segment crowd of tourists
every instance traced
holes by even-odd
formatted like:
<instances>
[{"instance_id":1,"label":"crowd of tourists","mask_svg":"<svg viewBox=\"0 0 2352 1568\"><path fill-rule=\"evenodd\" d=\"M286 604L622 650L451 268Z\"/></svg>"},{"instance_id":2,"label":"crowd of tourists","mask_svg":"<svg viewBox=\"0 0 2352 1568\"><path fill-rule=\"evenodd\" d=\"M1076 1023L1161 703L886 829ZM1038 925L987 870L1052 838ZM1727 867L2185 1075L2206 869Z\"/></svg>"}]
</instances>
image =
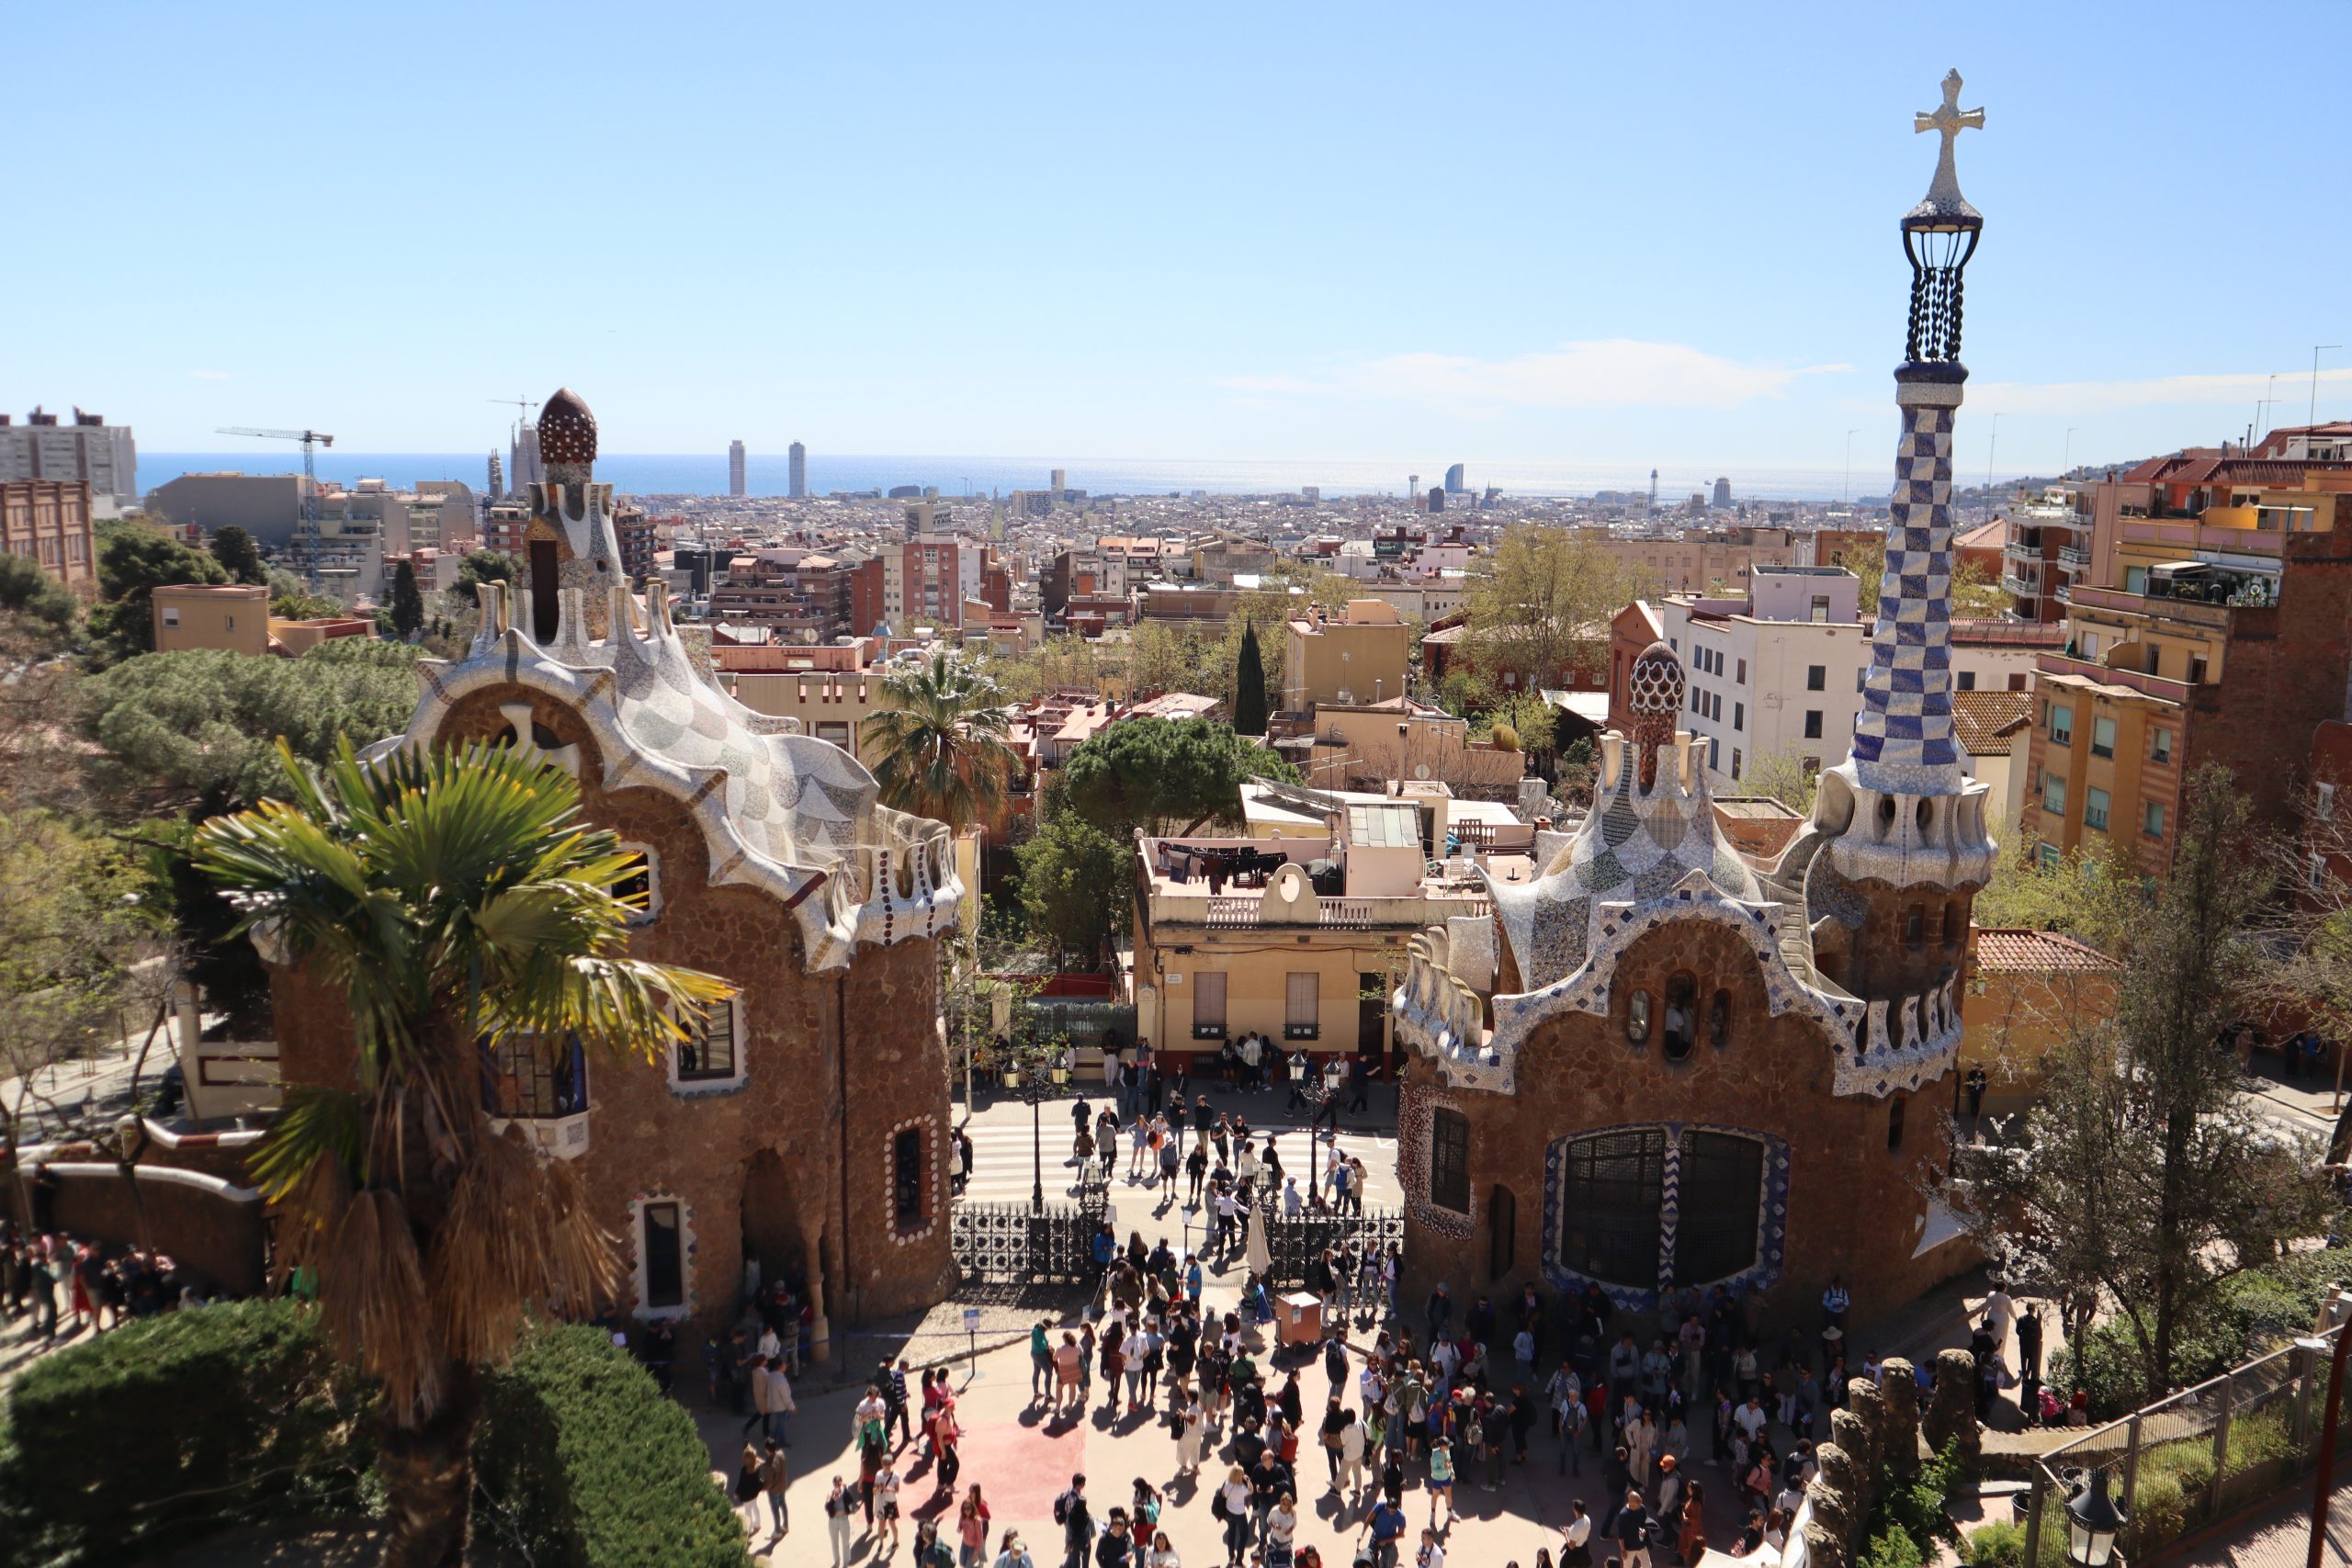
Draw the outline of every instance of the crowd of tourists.
<instances>
[{"instance_id":1,"label":"crowd of tourists","mask_svg":"<svg viewBox=\"0 0 2352 1568\"><path fill-rule=\"evenodd\" d=\"M1845 1293L1835 1282L1824 1295L1819 1333L1768 1333L1761 1291L1670 1293L1645 1344L1600 1289L1550 1299L1531 1285L1505 1304L1434 1289L1409 1332L1385 1288L1342 1291L1348 1259L1327 1254L1309 1281L1330 1307L1324 1340L1264 1358L1241 1312L1204 1310L1195 1272L1136 1237L1106 1266L1101 1305L1072 1325L1041 1319L1031 1330L1031 1406L1050 1420L1151 1420L1169 1434L1175 1483L1188 1483L1216 1521L1225 1568L1442 1567L1460 1489L1497 1490L1514 1467L1544 1463L1562 1479L1596 1466L1603 1483L1599 1517L1577 1501L1543 1568L1662 1568L1694 1563L1710 1547L1737 1557L1783 1546L1813 1464L1813 1442L1846 1393ZM910 1543L917 1568L1182 1568L1161 1525L1166 1495L1141 1476L1111 1503L1077 1476L1054 1504L1057 1540L1032 1546L1012 1530L991 1543L989 1509L979 1482L963 1483L955 1391L945 1371L913 1375L903 1360L876 1373L855 1410L856 1474L835 1476L826 1509L835 1564L847 1564L861 1520L879 1562ZM924 1520L910 1543L899 1511L909 1466L930 1465ZM747 1450L741 1487L755 1496L764 1456ZM1306 1540L1326 1499L1336 1540ZM1709 1520L1709 1494L1721 1490L1716 1517L1737 1521L1727 1533ZM1854 1375L1876 1377L1875 1359L1864 1359ZM1370 1344L1350 1343L1351 1328L1369 1329Z\"/></svg>"},{"instance_id":2,"label":"crowd of tourists","mask_svg":"<svg viewBox=\"0 0 2352 1568\"><path fill-rule=\"evenodd\" d=\"M0 1314L11 1323L27 1318L28 1332L47 1344L82 1332L101 1333L132 1319L207 1303L206 1284L164 1253L135 1247L114 1248L52 1229L20 1228L13 1219L0 1219Z\"/></svg>"}]
</instances>

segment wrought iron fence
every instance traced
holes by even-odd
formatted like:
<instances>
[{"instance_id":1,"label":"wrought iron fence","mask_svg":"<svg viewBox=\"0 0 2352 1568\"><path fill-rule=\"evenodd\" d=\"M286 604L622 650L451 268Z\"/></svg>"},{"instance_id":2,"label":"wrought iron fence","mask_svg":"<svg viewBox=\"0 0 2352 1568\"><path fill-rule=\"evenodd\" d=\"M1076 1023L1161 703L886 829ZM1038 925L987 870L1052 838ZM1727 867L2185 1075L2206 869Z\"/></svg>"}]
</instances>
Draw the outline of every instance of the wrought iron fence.
<instances>
[{"instance_id":1,"label":"wrought iron fence","mask_svg":"<svg viewBox=\"0 0 2352 1568\"><path fill-rule=\"evenodd\" d=\"M1036 1210L1027 1204L960 1202L952 1210L951 1249L966 1281L1031 1283L1085 1283L1092 1279L1091 1247L1107 1212L1101 1189L1089 1187L1080 1203L1052 1203Z\"/></svg>"},{"instance_id":2,"label":"wrought iron fence","mask_svg":"<svg viewBox=\"0 0 2352 1568\"><path fill-rule=\"evenodd\" d=\"M1310 1210L1293 1216L1283 1213L1277 1199L1271 1195L1261 1206L1270 1265L1266 1283L1276 1288L1302 1285L1308 1269L1328 1249L1337 1249L1350 1243L1384 1248L1403 1241L1403 1219L1400 1211L1371 1207L1357 1214Z\"/></svg>"}]
</instances>

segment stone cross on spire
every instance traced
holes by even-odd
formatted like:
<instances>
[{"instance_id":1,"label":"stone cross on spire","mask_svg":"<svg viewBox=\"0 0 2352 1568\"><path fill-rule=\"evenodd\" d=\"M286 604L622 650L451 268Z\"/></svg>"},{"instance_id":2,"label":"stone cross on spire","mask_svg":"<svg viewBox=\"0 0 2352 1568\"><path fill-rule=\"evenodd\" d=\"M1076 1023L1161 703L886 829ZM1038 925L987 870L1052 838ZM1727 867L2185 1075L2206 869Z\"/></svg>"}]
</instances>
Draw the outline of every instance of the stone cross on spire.
<instances>
[{"instance_id":1,"label":"stone cross on spire","mask_svg":"<svg viewBox=\"0 0 2352 1568\"><path fill-rule=\"evenodd\" d=\"M1962 110L1958 102L1963 83L1955 68L1942 80L1943 103L1934 111L1915 113L1915 134L1939 130L1942 139L1939 159L1924 208L1944 216L1975 216L1974 209L1962 198L1957 183L1954 147L1960 130L1984 128L1985 119L1982 107Z\"/></svg>"}]
</instances>

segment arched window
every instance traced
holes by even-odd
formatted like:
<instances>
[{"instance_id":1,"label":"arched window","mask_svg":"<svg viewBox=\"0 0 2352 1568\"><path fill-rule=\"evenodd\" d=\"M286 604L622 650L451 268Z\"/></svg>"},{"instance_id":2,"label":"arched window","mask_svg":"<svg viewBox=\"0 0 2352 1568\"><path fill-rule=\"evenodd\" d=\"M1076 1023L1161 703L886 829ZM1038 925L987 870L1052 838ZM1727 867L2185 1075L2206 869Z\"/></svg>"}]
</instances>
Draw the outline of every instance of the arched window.
<instances>
[{"instance_id":1,"label":"arched window","mask_svg":"<svg viewBox=\"0 0 2352 1568\"><path fill-rule=\"evenodd\" d=\"M1648 1042L1651 1022L1652 998L1647 991L1636 989L1629 996L1625 1029L1628 1042L1636 1045L1645 1045Z\"/></svg>"},{"instance_id":2,"label":"arched window","mask_svg":"<svg viewBox=\"0 0 2352 1568\"><path fill-rule=\"evenodd\" d=\"M1955 898L1946 904L1943 910L1942 942L1947 945L1956 945L1962 938L1965 927L1965 919L1962 903Z\"/></svg>"},{"instance_id":3,"label":"arched window","mask_svg":"<svg viewBox=\"0 0 2352 1568\"><path fill-rule=\"evenodd\" d=\"M1718 989L1713 996L1708 1009L1707 1037L1710 1045L1719 1050L1727 1048L1730 1042L1731 997L1728 989Z\"/></svg>"},{"instance_id":4,"label":"arched window","mask_svg":"<svg viewBox=\"0 0 2352 1568\"><path fill-rule=\"evenodd\" d=\"M1468 1166L1469 1128L1466 1117L1461 1111L1439 1106L1432 1112L1429 1173L1430 1203L1465 1215L1470 1210L1470 1182Z\"/></svg>"},{"instance_id":5,"label":"arched window","mask_svg":"<svg viewBox=\"0 0 2352 1568\"><path fill-rule=\"evenodd\" d=\"M1887 1132L1887 1146L1890 1151L1900 1149L1903 1138L1905 1100L1903 1096L1898 1096L1892 1100L1889 1108Z\"/></svg>"},{"instance_id":6,"label":"arched window","mask_svg":"<svg viewBox=\"0 0 2352 1568\"><path fill-rule=\"evenodd\" d=\"M1925 917L1923 905L1915 903L1906 909L1904 928L1905 943L1916 946L1923 943L1925 937Z\"/></svg>"},{"instance_id":7,"label":"arched window","mask_svg":"<svg viewBox=\"0 0 2352 1568\"><path fill-rule=\"evenodd\" d=\"M922 1125L901 1129L894 1137L892 1152L892 1195L894 1228L902 1235L922 1229L930 1218L931 1188L926 1131Z\"/></svg>"},{"instance_id":8,"label":"arched window","mask_svg":"<svg viewBox=\"0 0 2352 1568\"><path fill-rule=\"evenodd\" d=\"M1687 972L1678 972L1669 978L1665 988L1665 1006L1663 1041L1664 1054L1668 1060L1679 1061L1686 1058L1696 1040L1697 1018L1697 985L1694 977Z\"/></svg>"},{"instance_id":9,"label":"arched window","mask_svg":"<svg viewBox=\"0 0 2352 1568\"><path fill-rule=\"evenodd\" d=\"M1515 1262L1515 1195L1509 1187L1498 1183L1490 1190L1488 1213L1489 1229L1489 1254L1488 1275L1490 1279L1500 1279L1510 1271Z\"/></svg>"}]
</instances>

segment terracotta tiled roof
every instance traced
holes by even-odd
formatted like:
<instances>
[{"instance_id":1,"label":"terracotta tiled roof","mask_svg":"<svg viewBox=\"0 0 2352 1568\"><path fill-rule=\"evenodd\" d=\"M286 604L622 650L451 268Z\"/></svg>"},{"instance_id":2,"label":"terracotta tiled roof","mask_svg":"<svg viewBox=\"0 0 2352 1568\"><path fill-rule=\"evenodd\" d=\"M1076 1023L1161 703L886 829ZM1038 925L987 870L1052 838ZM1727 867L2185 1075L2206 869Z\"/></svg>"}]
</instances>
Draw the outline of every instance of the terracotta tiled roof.
<instances>
[{"instance_id":1,"label":"terracotta tiled roof","mask_svg":"<svg viewBox=\"0 0 2352 1568\"><path fill-rule=\"evenodd\" d=\"M2006 517L1999 517L1962 532L1952 540L1952 549L1979 549L2000 550L2007 542L2008 521Z\"/></svg>"},{"instance_id":2,"label":"terracotta tiled roof","mask_svg":"<svg viewBox=\"0 0 2352 1568\"><path fill-rule=\"evenodd\" d=\"M2005 928L1975 929L1974 951L1979 969L1998 972L2025 973L2094 973L2112 971L2120 967L2113 959L2078 941L2052 932Z\"/></svg>"},{"instance_id":3,"label":"terracotta tiled roof","mask_svg":"<svg viewBox=\"0 0 2352 1568\"><path fill-rule=\"evenodd\" d=\"M2001 690L1978 690L1953 693L1951 702L1955 732L1970 755L2003 754L2009 750L2008 736L2030 720L2033 701L2030 693Z\"/></svg>"}]
</instances>

